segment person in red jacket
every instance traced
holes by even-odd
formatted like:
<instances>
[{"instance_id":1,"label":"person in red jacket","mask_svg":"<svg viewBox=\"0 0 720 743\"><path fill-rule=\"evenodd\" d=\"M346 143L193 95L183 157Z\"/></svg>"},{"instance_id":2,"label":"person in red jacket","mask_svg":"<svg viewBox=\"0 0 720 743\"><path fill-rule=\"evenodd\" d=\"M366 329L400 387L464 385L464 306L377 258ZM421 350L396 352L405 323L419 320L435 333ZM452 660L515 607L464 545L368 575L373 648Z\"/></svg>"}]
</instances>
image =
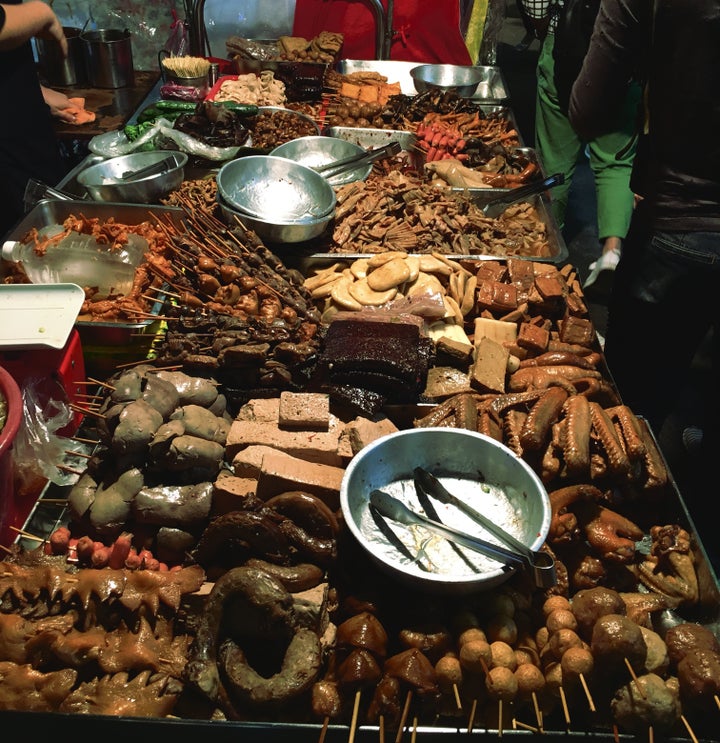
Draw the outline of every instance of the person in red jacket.
<instances>
[{"instance_id":1,"label":"person in red jacket","mask_svg":"<svg viewBox=\"0 0 720 743\"><path fill-rule=\"evenodd\" d=\"M391 19L392 35L389 59L396 60L415 61L419 63L444 63L466 65L473 64L460 28L460 3L456 0L395 0ZM340 33L344 36L342 57L346 59L372 60L378 58L376 51L376 18L372 0L296 0L293 34L310 40L324 31ZM382 5L387 12L387 1Z\"/></svg>"}]
</instances>

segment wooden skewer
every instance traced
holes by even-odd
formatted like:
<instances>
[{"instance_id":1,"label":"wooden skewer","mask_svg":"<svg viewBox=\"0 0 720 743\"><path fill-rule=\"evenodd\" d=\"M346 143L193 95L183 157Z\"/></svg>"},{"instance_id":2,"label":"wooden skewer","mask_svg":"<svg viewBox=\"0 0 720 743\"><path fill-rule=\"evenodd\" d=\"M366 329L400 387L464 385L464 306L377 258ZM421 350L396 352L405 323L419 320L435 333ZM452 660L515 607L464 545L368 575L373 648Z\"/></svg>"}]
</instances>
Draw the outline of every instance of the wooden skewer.
<instances>
[{"instance_id":1,"label":"wooden skewer","mask_svg":"<svg viewBox=\"0 0 720 743\"><path fill-rule=\"evenodd\" d=\"M716 704L720 710L720 697L717 696L719 695L714 695L714 699L716 702Z\"/></svg>"},{"instance_id":2,"label":"wooden skewer","mask_svg":"<svg viewBox=\"0 0 720 743\"><path fill-rule=\"evenodd\" d=\"M82 438L74 435L71 439L80 443L84 443L95 446L100 444L100 440L94 440L86 438Z\"/></svg>"},{"instance_id":3,"label":"wooden skewer","mask_svg":"<svg viewBox=\"0 0 720 743\"><path fill-rule=\"evenodd\" d=\"M467 732L471 733L473 729L475 716L476 715L478 700L474 699L471 706L470 714L468 720L468 725Z\"/></svg>"},{"instance_id":4,"label":"wooden skewer","mask_svg":"<svg viewBox=\"0 0 720 743\"><path fill-rule=\"evenodd\" d=\"M501 697L498 701L498 737L502 739L503 733L503 701Z\"/></svg>"},{"instance_id":5,"label":"wooden skewer","mask_svg":"<svg viewBox=\"0 0 720 743\"><path fill-rule=\"evenodd\" d=\"M570 716L565 693L563 687L559 685L558 690L560 695L564 716L565 721L567 726L569 727L571 723Z\"/></svg>"},{"instance_id":6,"label":"wooden skewer","mask_svg":"<svg viewBox=\"0 0 720 743\"><path fill-rule=\"evenodd\" d=\"M403 733L404 728L406 723L413 694L412 690L409 690L407 694L398 729L395 740L395 743L400 743Z\"/></svg>"},{"instance_id":7,"label":"wooden skewer","mask_svg":"<svg viewBox=\"0 0 720 743\"><path fill-rule=\"evenodd\" d=\"M57 469L67 473L81 475L85 473L81 470L78 470L65 465L59 464L61 465L56 465Z\"/></svg>"},{"instance_id":8,"label":"wooden skewer","mask_svg":"<svg viewBox=\"0 0 720 743\"><path fill-rule=\"evenodd\" d=\"M542 730L526 723L524 723L514 718L513 721L513 727L519 727L526 730L536 733L542 732Z\"/></svg>"},{"instance_id":9,"label":"wooden skewer","mask_svg":"<svg viewBox=\"0 0 720 743\"><path fill-rule=\"evenodd\" d=\"M417 716L413 716L413 724L411 736L411 743L415 743L417 736L418 719Z\"/></svg>"},{"instance_id":10,"label":"wooden skewer","mask_svg":"<svg viewBox=\"0 0 720 743\"><path fill-rule=\"evenodd\" d=\"M97 401L100 399L95 395L78 395L77 398L84 398L79 401L85 408L93 410L97 410L101 407L101 402Z\"/></svg>"},{"instance_id":11,"label":"wooden skewer","mask_svg":"<svg viewBox=\"0 0 720 743\"><path fill-rule=\"evenodd\" d=\"M45 540L22 529L12 526L10 526L11 529L23 537L39 542L44 542Z\"/></svg>"},{"instance_id":12,"label":"wooden skewer","mask_svg":"<svg viewBox=\"0 0 720 743\"><path fill-rule=\"evenodd\" d=\"M96 417L97 418L104 419L105 416L89 408L84 407L80 406L70 403L69 407L73 410L87 415Z\"/></svg>"},{"instance_id":13,"label":"wooden skewer","mask_svg":"<svg viewBox=\"0 0 720 743\"><path fill-rule=\"evenodd\" d=\"M89 400L96 400L100 399L98 394L79 393L74 396L77 398L81 398Z\"/></svg>"},{"instance_id":14,"label":"wooden skewer","mask_svg":"<svg viewBox=\"0 0 720 743\"><path fill-rule=\"evenodd\" d=\"M0 550L2 550L6 552L8 554L12 554L13 550L5 546L0 544Z\"/></svg>"},{"instance_id":15,"label":"wooden skewer","mask_svg":"<svg viewBox=\"0 0 720 743\"><path fill-rule=\"evenodd\" d=\"M683 714L680 718L684 725L693 743L698 743L698 740L693 731L689 723Z\"/></svg>"},{"instance_id":16,"label":"wooden skewer","mask_svg":"<svg viewBox=\"0 0 720 743\"><path fill-rule=\"evenodd\" d=\"M619 732L616 724L613 724L612 728L613 730L613 736L615 743L620 743L619 736Z\"/></svg>"},{"instance_id":17,"label":"wooden skewer","mask_svg":"<svg viewBox=\"0 0 720 743\"><path fill-rule=\"evenodd\" d=\"M330 719L328 715L324 719L319 738L318 743L324 743L328 728Z\"/></svg>"},{"instance_id":18,"label":"wooden skewer","mask_svg":"<svg viewBox=\"0 0 720 743\"><path fill-rule=\"evenodd\" d=\"M350 729L348 740L348 743L353 743L357 726L357 722L360 702L361 694L360 688L356 692L355 696Z\"/></svg>"},{"instance_id":19,"label":"wooden skewer","mask_svg":"<svg viewBox=\"0 0 720 743\"><path fill-rule=\"evenodd\" d=\"M651 724L648 729L648 743L654 743L654 734L653 727Z\"/></svg>"},{"instance_id":20,"label":"wooden skewer","mask_svg":"<svg viewBox=\"0 0 720 743\"><path fill-rule=\"evenodd\" d=\"M379 715L379 743L385 743L385 734L384 715Z\"/></svg>"},{"instance_id":21,"label":"wooden skewer","mask_svg":"<svg viewBox=\"0 0 720 743\"><path fill-rule=\"evenodd\" d=\"M639 693L644 700L646 697L645 693L640 685L636 674L629 661L626 656L626 658L624 658L625 664L631 676L637 687Z\"/></svg>"},{"instance_id":22,"label":"wooden skewer","mask_svg":"<svg viewBox=\"0 0 720 743\"><path fill-rule=\"evenodd\" d=\"M580 673L578 675L588 701L589 707L592 712L596 712L596 708L585 679L584 674Z\"/></svg>"},{"instance_id":23,"label":"wooden skewer","mask_svg":"<svg viewBox=\"0 0 720 743\"><path fill-rule=\"evenodd\" d=\"M458 710L462 710L462 703L459 691L458 685L455 683L453 683L453 690L456 702L456 706Z\"/></svg>"},{"instance_id":24,"label":"wooden skewer","mask_svg":"<svg viewBox=\"0 0 720 743\"><path fill-rule=\"evenodd\" d=\"M81 452L78 452L70 450L64 450L65 454L71 455L72 456L76 456L88 459L92 459L92 455Z\"/></svg>"},{"instance_id":25,"label":"wooden skewer","mask_svg":"<svg viewBox=\"0 0 720 743\"><path fill-rule=\"evenodd\" d=\"M539 705L537 695L534 691L530 694L532 699L538 728L539 731L543 732L543 717Z\"/></svg>"},{"instance_id":26,"label":"wooden skewer","mask_svg":"<svg viewBox=\"0 0 720 743\"><path fill-rule=\"evenodd\" d=\"M115 391L115 387L111 385L96 379L89 377L88 379L88 383L92 383L111 390L111 391Z\"/></svg>"}]
</instances>

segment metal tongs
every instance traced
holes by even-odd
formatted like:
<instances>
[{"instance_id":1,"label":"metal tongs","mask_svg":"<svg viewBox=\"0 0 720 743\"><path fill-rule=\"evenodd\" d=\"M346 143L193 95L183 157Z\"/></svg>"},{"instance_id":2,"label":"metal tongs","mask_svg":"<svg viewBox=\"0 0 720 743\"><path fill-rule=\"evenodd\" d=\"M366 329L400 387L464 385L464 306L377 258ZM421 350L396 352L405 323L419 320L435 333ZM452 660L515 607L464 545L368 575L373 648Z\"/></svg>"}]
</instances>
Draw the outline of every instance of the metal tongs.
<instances>
[{"instance_id":1,"label":"metal tongs","mask_svg":"<svg viewBox=\"0 0 720 743\"><path fill-rule=\"evenodd\" d=\"M414 471L416 489L425 496L433 497L440 501L457 507L505 544L507 548L497 545L449 526L436 519L431 519L415 512L399 500L381 490L373 490L370 495L370 505L382 515L407 526L420 525L432 532L463 546L503 563L524 567L529 570L537 587L545 589L554 586L557 582L554 560L549 553L533 551L510 534L475 510L448 492L440 482L430 473L418 467Z\"/></svg>"},{"instance_id":2,"label":"metal tongs","mask_svg":"<svg viewBox=\"0 0 720 743\"><path fill-rule=\"evenodd\" d=\"M487 202L482 208L484 215L493 218L499 217L505 210L510 205L526 199L553 187L564 183L565 177L563 173L557 173L548 177L541 181L511 189L506 193L501 196Z\"/></svg>"},{"instance_id":3,"label":"metal tongs","mask_svg":"<svg viewBox=\"0 0 720 743\"><path fill-rule=\"evenodd\" d=\"M401 144L397 141L393 141L385 145L345 158L328 163L324 165L312 167L314 170L326 178L330 178L355 169L398 154L401 150Z\"/></svg>"},{"instance_id":4,"label":"metal tongs","mask_svg":"<svg viewBox=\"0 0 720 743\"><path fill-rule=\"evenodd\" d=\"M136 180L163 173L175 166L175 160L171 155L137 170L130 170L122 173L121 178L123 181Z\"/></svg>"}]
</instances>

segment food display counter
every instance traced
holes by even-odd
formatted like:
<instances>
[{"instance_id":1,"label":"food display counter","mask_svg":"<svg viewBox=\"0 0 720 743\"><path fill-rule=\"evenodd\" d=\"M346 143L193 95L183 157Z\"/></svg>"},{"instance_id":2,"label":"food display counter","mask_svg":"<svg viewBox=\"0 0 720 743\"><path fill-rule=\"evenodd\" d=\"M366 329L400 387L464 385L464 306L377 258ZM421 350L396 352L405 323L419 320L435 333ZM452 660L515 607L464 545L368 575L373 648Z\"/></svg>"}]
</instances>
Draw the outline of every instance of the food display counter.
<instances>
[{"instance_id":1,"label":"food display counter","mask_svg":"<svg viewBox=\"0 0 720 743\"><path fill-rule=\"evenodd\" d=\"M0 619L14 616L27 640L0 661L0 719L28 734L171 736L182 740L349 741L491 739L535 735L547 740L719 740L713 723L720 686L720 648L695 628L714 634L720 621L720 584L652 432L618 397L585 304L578 276L550 220L542 230L557 241L554 255L393 254L393 266L384 251L325 252L318 246L267 246L238 224L223 222L210 198L186 193L178 205L122 205L120 227L138 234L133 207L152 220L141 228L149 247L133 283L133 299L159 305L145 323L154 333L150 351L127 335L119 345L131 356L89 378L75 454L66 453L78 480L42 490L0 572ZM558 585L541 592L519 570L492 591L459 595L429 592L396 580L366 559L344 526L340 498L344 469L358 451L385 435L410 427L455 427L494 437L541 476L552 510L545 546L558 568ZM74 170L59 186L79 199L39 210L53 223L88 206L84 219L110 222L114 206L83 203ZM358 299L423 281L434 288L422 295L425 315L401 302L385 308ZM589 665L562 668L569 648L592 655ZM536 685L520 689L519 665L540 674ZM496 667L515 680L499 688L486 681ZM433 546L419 538L415 560ZM334 322L340 340L325 344ZM629 621L641 640L627 641ZM606 614L621 628L612 635Z\"/></svg>"}]
</instances>

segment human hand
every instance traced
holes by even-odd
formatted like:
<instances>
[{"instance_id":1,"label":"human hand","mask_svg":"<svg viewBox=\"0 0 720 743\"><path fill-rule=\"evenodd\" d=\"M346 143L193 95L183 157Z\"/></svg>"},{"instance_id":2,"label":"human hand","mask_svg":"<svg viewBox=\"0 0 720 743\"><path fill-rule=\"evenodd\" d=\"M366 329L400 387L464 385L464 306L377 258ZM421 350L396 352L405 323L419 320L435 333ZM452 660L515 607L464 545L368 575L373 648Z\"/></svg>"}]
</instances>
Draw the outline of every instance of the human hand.
<instances>
[{"instance_id":1,"label":"human hand","mask_svg":"<svg viewBox=\"0 0 720 743\"><path fill-rule=\"evenodd\" d=\"M43 97L45 101L50 108L52 116L68 123L75 123L76 119L72 104L69 99L64 93L42 86L41 87Z\"/></svg>"}]
</instances>

